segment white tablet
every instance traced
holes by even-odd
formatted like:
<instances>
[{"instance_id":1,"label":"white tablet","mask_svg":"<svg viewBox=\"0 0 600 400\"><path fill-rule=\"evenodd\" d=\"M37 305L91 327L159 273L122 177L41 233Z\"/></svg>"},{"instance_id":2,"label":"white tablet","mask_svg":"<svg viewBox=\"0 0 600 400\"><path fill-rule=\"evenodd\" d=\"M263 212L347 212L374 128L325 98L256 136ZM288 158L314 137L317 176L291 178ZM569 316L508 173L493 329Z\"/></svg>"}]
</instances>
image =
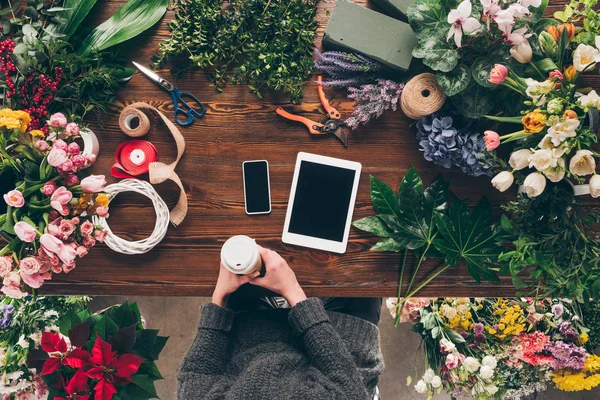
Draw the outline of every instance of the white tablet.
<instances>
[{"instance_id":1,"label":"white tablet","mask_svg":"<svg viewBox=\"0 0 600 400\"><path fill-rule=\"evenodd\" d=\"M300 152L297 158L282 239L284 243L292 244L339 253L344 253L346 249L360 177L361 169L361 163Z\"/></svg>"}]
</instances>

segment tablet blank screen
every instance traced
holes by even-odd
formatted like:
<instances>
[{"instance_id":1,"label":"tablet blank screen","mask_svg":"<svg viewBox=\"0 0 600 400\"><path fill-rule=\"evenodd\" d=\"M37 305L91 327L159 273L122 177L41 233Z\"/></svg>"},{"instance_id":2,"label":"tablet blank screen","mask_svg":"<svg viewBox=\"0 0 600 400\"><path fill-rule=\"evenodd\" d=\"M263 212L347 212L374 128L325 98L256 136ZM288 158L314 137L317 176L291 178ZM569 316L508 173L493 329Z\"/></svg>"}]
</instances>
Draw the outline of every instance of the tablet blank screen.
<instances>
[{"instance_id":1,"label":"tablet blank screen","mask_svg":"<svg viewBox=\"0 0 600 400\"><path fill-rule=\"evenodd\" d=\"M345 229L356 171L348 169L315 163L307 161L302 161L300 167L289 229L291 233L334 241L342 242Z\"/></svg>"}]
</instances>

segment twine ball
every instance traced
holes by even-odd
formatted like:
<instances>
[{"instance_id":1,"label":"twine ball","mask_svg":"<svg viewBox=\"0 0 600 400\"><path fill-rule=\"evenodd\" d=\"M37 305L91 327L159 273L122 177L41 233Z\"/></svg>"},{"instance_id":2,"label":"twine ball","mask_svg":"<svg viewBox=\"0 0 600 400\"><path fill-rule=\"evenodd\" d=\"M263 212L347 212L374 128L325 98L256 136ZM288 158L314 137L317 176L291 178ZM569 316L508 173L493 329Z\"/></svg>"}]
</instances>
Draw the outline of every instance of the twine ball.
<instances>
[{"instance_id":1,"label":"twine ball","mask_svg":"<svg viewBox=\"0 0 600 400\"><path fill-rule=\"evenodd\" d=\"M401 98L401 108L405 115L410 118L416 120L420 118L434 113L442 107L445 101L445 95L435 76L430 73L422 73L409 80L404 87Z\"/></svg>"}]
</instances>

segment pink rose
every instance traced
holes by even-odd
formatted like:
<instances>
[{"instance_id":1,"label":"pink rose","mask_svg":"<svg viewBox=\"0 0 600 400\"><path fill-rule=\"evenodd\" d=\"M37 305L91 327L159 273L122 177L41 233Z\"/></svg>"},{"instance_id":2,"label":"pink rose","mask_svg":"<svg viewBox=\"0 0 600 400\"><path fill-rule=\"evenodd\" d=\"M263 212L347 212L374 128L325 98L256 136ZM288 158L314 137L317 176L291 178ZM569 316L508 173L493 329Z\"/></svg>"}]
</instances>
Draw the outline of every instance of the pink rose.
<instances>
[{"instance_id":1,"label":"pink rose","mask_svg":"<svg viewBox=\"0 0 600 400\"><path fill-rule=\"evenodd\" d=\"M14 190L9 191L8 193L3 196L5 202L10 206L16 208L20 208L26 203L22 194L19 190L14 189Z\"/></svg>"},{"instance_id":2,"label":"pink rose","mask_svg":"<svg viewBox=\"0 0 600 400\"><path fill-rule=\"evenodd\" d=\"M96 240L97 241L101 243L104 241L107 235L107 231L103 229L100 229L95 231L94 236Z\"/></svg>"},{"instance_id":3,"label":"pink rose","mask_svg":"<svg viewBox=\"0 0 600 400\"><path fill-rule=\"evenodd\" d=\"M21 280L19 274L15 271L8 274L3 280L3 286L0 290L7 296L13 298L22 298L28 294L20 290Z\"/></svg>"},{"instance_id":4,"label":"pink rose","mask_svg":"<svg viewBox=\"0 0 600 400\"><path fill-rule=\"evenodd\" d=\"M101 206L96 208L96 213L99 217L108 218L109 216L108 210L109 210L108 206Z\"/></svg>"},{"instance_id":5,"label":"pink rose","mask_svg":"<svg viewBox=\"0 0 600 400\"><path fill-rule=\"evenodd\" d=\"M71 122L72 123L68 123L65 128L65 133L68 137L69 136L79 135L80 131L80 130L79 126L75 123Z\"/></svg>"},{"instance_id":6,"label":"pink rose","mask_svg":"<svg viewBox=\"0 0 600 400\"><path fill-rule=\"evenodd\" d=\"M3 257L0 257L0 277L4 278L5 277L12 271L13 267L12 262L12 258L7 256Z\"/></svg>"},{"instance_id":7,"label":"pink rose","mask_svg":"<svg viewBox=\"0 0 600 400\"><path fill-rule=\"evenodd\" d=\"M45 251L39 251L38 254L37 258L40 265L40 269L37 273L44 274L50 271L52 267L52 262L51 264L50 258L46 253Z\"/></svg>"},{"instance_id":8,"label":"pink rose","mask_svg":"<svg viewBox=\"0 0 600 400\"><path fill-rule=\"evenodd\" d=\"M64 114L60 113L55 113L51 115L51 116L48 124L52 127L58 127L62 128L66 127L67 123L67 120Z\"/></svg>"},{"instance_id":9,"label":"pink rose","mask_svg":"<svg viewBox=\"0 0 600 400\"><path fill-rule=\"evenodd\" d=\"M85 158L88 164L93 164L96 160L96 155L91 153L89 154L85 154Z\"/></svg>"},{"instance_id":10,"label":"pink rose","mask_svg":"<svg viewBox=\"0 0 600 400\"><path fill-rule=\"evenodd\" d=\"M83 245L89 248L93 247L96 243L96 241L93 236L90 235L83 238Z\"/></svg>"},{"instance_id":11,"label":"pink rose","mask_svg":"<svg viewBox=\"0 0 600 400\"><path fill-rule=\"evenodd\" d=\"M55 141L54 140L53 147L54 148L61 150L67 151L68 146L66 142L64 140L60 139L59 139Z\"/></svg>"},{"instance_id":12,"label":"pink rose","mask_svg":"<svg viewBox=\"0 0 600 400\"><path fill-rule=\"evenodd\" d=\"M72 162L74 167L78 167L79 168L84 166L86 162L86 160L84 156L79 154L78 155L74 155L71 159Z\"/></svg>"},{"instance_id":13,"label":"pink rose","mask_svg":"<svg viewBox=\"0 0 600 400\"><path fill-rule=\"evenodd\" d=\"M79 217L73 217L71 220L72 223L76 225L79 225L80 221Z\"/></svg>"},{"instance_id":14,"label":"pink rose","mask_svg":"<svg viewBox=\"0 0 600 400\"><path fill-rule=\"evenodd\" d=\"M508 75L508 71L507 67L501 64L495 64L492 70L491 69L490 75L488 81L493 84L502 84Z\"/></svg>"},{"instance_id":15,"label":"pink rose","mask_svg":"<svg viewBox=\"0 0 600 400\"><path fill-rule=\"evenodd\" d=\"M20 240L24 242L31 243L35 241L36 237L36 229L26 222L21 221L16 223L14 227L15 232L17 236Z\"/></svg>"},{"instance_id":16,"label":"pink rose","mask_svg":"<svg viewBox=\"0 0 600 400\"><path fill-rule=\"evenodd\" d=\"M79 180L77 176L73 174L69 174L64 177L65 185L69 186L70 187L77 185L79 182Z\"/></svg>"},{"instance_id":17,"label":"pink rose","mask_svg":"<svg viewBox=\"0 0 600 400\"><path fill-rule=\"evenodd\" d=\"M495 149L500 146L500 138L498 134L494 131L490 130L486 130L484 133L484 139L487 151L491 151Z\"/></svg>"},{"instance_id":18,"label":"pink rose","mask_svg":"<svg viewBox=\"0 0 600 400\"><path fill-rule=\"evenodd\" d=\"M64 263L62 266L62 270L64 273L68 273L74 269L76 265L75 261L71 261L70 263Z\"/></svg>"},{"instance_id":19,"label":"pink rose","mask_svg":"<svg viewBox=\"0 0 600 400\"><path fill-rule=\"evenodd\" d=\"M78 155L80 152L80 146L75 142L73 142L69 144L67 148L67 152L72 155Z\"/></svg>"},{"instance_id":20,"label":"pink rose","mask_svg":"<svg viewBox=\"0 0 600 400\"><path fill-rule=\"evenodd\" d=\"M449 370L456 368L460 365L460 359L455 353L451 353L446 356L445 364L446 366Z\"/></svg>"},{"instance_id":21,"label":"pink rose","mask_svg":"<svg viewBox=\"0 0 600 400\"><path fill-rule=\"evenodd\" d=\"M49 181L43 186L42 191L46 196L50 196L54 193L56 189L56 185L54 180L50 180L52 181Z\"/></svg>"},{"instance_id":22,"label":"pink rose","mask_svg":"<svg viewBox=\"0 0 600 400\"><path fill-rule=\"evenodd\" d=\"M70 202L72 198L72 194L66 187L62 186L58 188L54 192L51 197L51 206L62 214L64 210L64 206Z\"/></svg>"},{"instance_id":23,"label":"pink rose","mask_svg":"<svg viewBox=\"0 0 600 400\"><path fill-rule=\"evenodd\" d=\"M57 148L53 147L50 152L49 152L47 157L48 163L54 167L57 167L63 164L68 159L65 151Z\"/></svg>"},{"instance_id":24,"label":"pink rose","mask_svg":"<svg viewBox=\"0 0 600 400\"><path fill-rule=\"evenodd\" d=\"M99 192L103 190L106 184L105 175L91 175L81 180L81 187L84 192L89 193L95 193Z\"/></svg>"},{"instance_id":25,"label":"pink rose","mask_svg":"<svg viewBox=\"0 0 600 400\"><path fill-rule=\"evenodd\" d=\"M83 246L78 246L76 250L77 254L77 255L79 258L83 258L84 256L88 254L88 250L87 247Z\"/></svg>"},{"instance_id":26,"label":"pink rose","mask_svg":"<svg viewBox=\"0 0 600 400\"><path fill-rule=\"evenodd\" d=\"M94 225L89 221L85 221L81 224L80 229L80 231L83 237L84 236L88 236L92 233L94 229Z\"/></svg>"},{"instance_id":27,"label":"pink rose","mask_svg":"<svg viewBox=\"0 0 600 400\"><path fill-rule=\"evenodd\" d=\"M400 318L400 322L410 322L415 324L419 321L420 317L420 311L430 303L428 298L409 298L404 304Z\"/></svg>"},{"instance_id":28,"label":"pink rose","mask_svg":"<svg viewBox=\"0 0 600 400\"><path fill-rule=\"evenodd\" d=\"M70 246L65 244L59 239L52 235L48 234L43 234L40 239L40 243L45 251L50 255L55 254L58 256L63 263L69 263L75 259L76 255L76 251Z\"/></svg>"},{"instance_id":29,"label":"pink rose","mask_svg":"<svg viewBox=\"0 0 600 400\"><path fill-rule=\"evenodd\" d=\"M70 210L68 206L64 205L63 204L61 212L59 210L60 215L64 216L68 216L70 214Z\"/></svg>"},{"instance_id":30,"label":"pink rose","mask_svg":"<svg viewBox=\"0 0 600 400\"><path fill-rule=\"evenodd\" d=\"M64 239L68 238L75 230L76 228L75 224L71 221L64 219L63 219L60 224L59 229L61 234L63 238Z\"/></svg>"},{"instance_id":31,"label":"pink rose","mask_svg":"<svg viewBox=\"0 0 600 400\"><path fill-rule=\"evenodd\" d=\"M67 173L71 172L73 169L73 165L72 160L68 159L58 167L62 172Z\"/></svg>"},{"instance_id":32,"label":"pink rose","mask_svg":"<svg viewBox=\"0 0 600 400\"><path fill-rule=\"evenodd\" d=\"M44 152L49 150L50 149L50 145L44 140L43 140L39 139L41 140L36 141L35 146L39 151Z\"/></svg>"},{"instance_id":33,"label":"pink rose","mask_svg":"<svg viewBox=\"0 0 600 400\"><path fill-rule=\"evenodd\" d=\"M22 259L19 263L19 267L21 272L21 276L22 278L22 274L32 275L38 273L40 269L40 265L37 259L33 257L27 257Z\"/></svg>"}]
</instances>

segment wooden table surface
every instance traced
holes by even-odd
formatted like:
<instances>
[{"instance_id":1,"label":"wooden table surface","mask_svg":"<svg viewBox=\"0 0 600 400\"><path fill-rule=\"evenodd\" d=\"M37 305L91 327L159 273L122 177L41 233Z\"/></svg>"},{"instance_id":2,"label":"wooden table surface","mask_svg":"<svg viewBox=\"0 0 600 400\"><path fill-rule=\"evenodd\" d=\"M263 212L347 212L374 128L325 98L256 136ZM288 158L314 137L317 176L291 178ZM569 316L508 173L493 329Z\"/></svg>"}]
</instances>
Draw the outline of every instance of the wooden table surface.
<instances>
[{"instance_id":1,"label":"wooden table surface","mask_svg":"<svg viewBox=\"0 0 600 400\"><path fill-rule=\"evenodd\" d=\"M227 86L221 95L210 86L203 71L171 81L182 90L191 92L204 101L207 111L203 119L182 130L187 146L186 152L177 169L188 194L189 210L186 220L177 228L171 227L162 243L145 255L128 256L113 252L104 245L95 246L69 275L57 275L43 286L41 292L55 294L116 295L210 296L217 278L221 246L231 235L244 234L254 238L262 245L278 251L290 264L308 295L325 296L395 296L397 292L400 254L368 252L377 239L352 227L347 253L342 255L283 244L281 238L297 153L302 151L361 162L363 167L353 220L374 214L369 198L369 174L373 175L396 187L412 162L428 184L439 174L450 182L451 190L458 195L475 201L485 195L491 199L498 214L500 204L508 199L492 188L489 178L469 178L458 169L444 170L424 160L415 139L414 123L399 112L390 112L376 122L349 134L349 147L345 148L333 137L322 140L313 140L302 125L287 121L275 114L275 110L279 105L316 120L322 115L315 83L311 81L306 87L302 105L292 106L287 96L267 93L261 101L244 86ZM91 120L91 127L99 137L102 151L92 173L108 175L117 146L128 138L118 128L118 113L122 106L138 101L148 102L172 117L172 106L168 94L137 73L118 94L119 108L101 116L101 123ZM109 224L115 233L129 240L138 240L148 236L153 228L155 219L151 203L142 196L126 193L117 197L111 204ZM272 214L263 216L245 215L242 179L242 161L264 158L269 161L272 193ZM462 265L450 269L420 293L429 296L511 296L515 293L509 280L503 279L501 283L476 285ZM174 16L170 10L158 25L125 45L122 52L127 59L148 63L159 42L168 37L167 23ZM161 161L171 162L175 154L174 143L167 130L158 124L146 138L156 145ZM333 105L345 116L351 115L352 105L342 93L328 90ZM124 1L99 2L95 19L102 21L119 8ZM176 202L178 190L173 183L165 183L156 187L171 208ZM319 43L327 21L326 10L333 10L335 0L319 2ZM160 70L163 76L171 80L168 70ZM421 278L432 269L424 267Z\"/></svg>"}]
</instances>

